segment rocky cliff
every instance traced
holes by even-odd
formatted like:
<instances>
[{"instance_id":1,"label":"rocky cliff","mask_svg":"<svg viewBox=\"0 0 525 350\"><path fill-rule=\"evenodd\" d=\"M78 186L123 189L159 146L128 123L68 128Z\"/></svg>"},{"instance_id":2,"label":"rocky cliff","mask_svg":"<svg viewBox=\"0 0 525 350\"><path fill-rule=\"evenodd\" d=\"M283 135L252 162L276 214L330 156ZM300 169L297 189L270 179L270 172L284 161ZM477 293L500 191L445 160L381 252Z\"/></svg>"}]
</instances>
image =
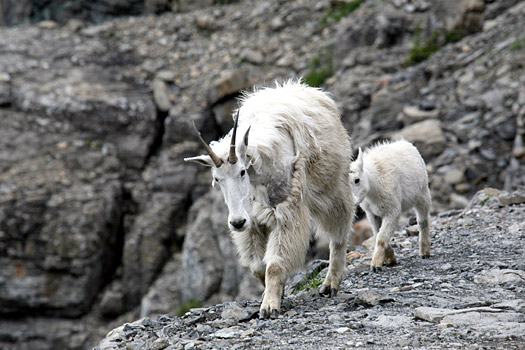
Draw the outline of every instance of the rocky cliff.
<instances>
[{"instance_id":1,"label":"rocky cliff","mask_svg":"<svg viewBox=\"0 0 525 350\"><path fill-rule=\"evenodd\" d=\"M145 3L129 13L157 12L167 8L177 11L118 18L81 16L75 11L61 17L49 10L44 18L33 18L23 11L22 21L35 23L0 28L0 347L7 349L84 349L98 342L109 329L142 316L174 313L187 302L213 304L229 300L255 300L261 289L238 264L225 224L225 209L219 194L210 190L208 172L181 161L202 151L191 134L190 124L195 120L207 141L219 137L232 127L231 114L239 91L299 76L330 91L343 112L343 121L352 137L354 147L364 146L382 139L404 137L416 143L428 164L435 213L464 207L477 190L489 186L510 191L524 185L525 47L525 5L517 1L349 1L304 1L172 2L155 10L145 10ZM7 9L14 9L5 1L0 3L3 18L14 18ZM19 0L14 7L38 3ZM138 2L100 1L132 5Z\"/></svg>"}]
</instances>

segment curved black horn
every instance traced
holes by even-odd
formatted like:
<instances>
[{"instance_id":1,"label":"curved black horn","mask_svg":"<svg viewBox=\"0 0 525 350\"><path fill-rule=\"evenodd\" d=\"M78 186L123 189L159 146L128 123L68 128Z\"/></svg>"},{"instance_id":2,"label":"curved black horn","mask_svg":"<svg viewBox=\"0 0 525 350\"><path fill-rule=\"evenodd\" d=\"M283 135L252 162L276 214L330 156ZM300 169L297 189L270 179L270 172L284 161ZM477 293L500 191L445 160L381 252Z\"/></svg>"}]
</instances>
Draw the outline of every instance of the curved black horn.
<instances>
[{"instance_id":1,"label":"curved black horn","mask_svg":"<svg viewBox=\"0 0 525 350\"><path fill-rule=\"evenodd\" d=\"M228 160L229 164L234 164L237 162L236 149L236 133L238 124L239 114L239 110L237 110L237 114L234 123L232 136L231 140L230 149Z\"/></svg>"},{"instance_id":2,"label":"curved black horn","mask_svg":"<svg viewBox=\"0 0 525 350\"><path fill-rule=\"evenodd\" d=\"M223 162L213 151L209 145L205 142L201 135L196 126L195 121L193 121L193 131L195 135L200 141L203 145L210 156L213 162L217 168L221 166Z\"/></svg>"}]
</instances>

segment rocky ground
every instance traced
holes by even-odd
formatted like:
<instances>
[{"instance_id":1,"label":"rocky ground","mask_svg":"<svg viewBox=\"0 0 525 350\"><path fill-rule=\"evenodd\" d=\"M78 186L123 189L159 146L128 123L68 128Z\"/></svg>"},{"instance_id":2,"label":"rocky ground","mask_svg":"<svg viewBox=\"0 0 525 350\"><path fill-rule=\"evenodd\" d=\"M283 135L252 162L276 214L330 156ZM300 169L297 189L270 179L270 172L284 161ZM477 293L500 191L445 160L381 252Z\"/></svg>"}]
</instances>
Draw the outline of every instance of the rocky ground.
<instances>
[{"instance_id":1,"label":"rocky ground","mask_svg":"<svg viewBox=\"0 0 525 350\"><path fill-rule=\"evenodd\" d=\"M342 120L352 138L354 149L384 139L404 137L415 143L426 160L433 199L433 215L451 209L463 209L475 192L488 186L511 191L525 184L525 36L525 3L517 0L488 1L478 0L382 0L350 1L350 8L338 1L324 1L102 0L77 2L24 0L0 2L1 23L19 25L0 28L0 349L85 349L100 341L109 330L142 317L175 313L189 302L210 305L236 300L252 300L261 294L255 279L240 266L228 235L224 202L217 191L211 191L208 170L184 163L182 158L203 152L190 131L194 120L207 140L217 139L232 126L231 113L242 90L300 76L330 92L342 112ZM36 5L45 7L39 18L31 15Z\"/></svg>"},{"instance_id":2,"label":"rocky ground","mask_svg":"<svg viewBox=\"0 0 525 350\"><path fill-rule=\"evenodd\" d=\"M525 349L525 343L525 221L525 191L509 193L488 188L479 192L464 211L448 211L432 219L432 256L428 260L417 257L417 237L400 232L394 237L394 248L398 257L398 264L379 273L369 272L370 254L357 251L348 254L346 275L339 294L334 298L321 297L308 281L316 281L324 271L314 277L308 274L321 269L325 266L319 261L313 262L308 273L296 276L287 287L281 314L277 319L258 320L258 301L229 302L208 307L192 309L180 318L161 314L157 319L144 318L112 330L95 350L126 349L314 349Z\"/></svg>"}]
</instances>

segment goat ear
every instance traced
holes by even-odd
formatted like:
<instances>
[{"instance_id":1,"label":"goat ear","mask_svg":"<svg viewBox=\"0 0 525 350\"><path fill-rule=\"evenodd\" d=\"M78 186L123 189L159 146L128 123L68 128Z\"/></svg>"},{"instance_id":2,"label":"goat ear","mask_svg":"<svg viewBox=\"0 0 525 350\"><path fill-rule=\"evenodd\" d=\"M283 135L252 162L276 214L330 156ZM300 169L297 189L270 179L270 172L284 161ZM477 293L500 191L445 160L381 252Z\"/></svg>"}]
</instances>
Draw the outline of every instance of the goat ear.
<instances>
[{"instance_id":1,"label":"goat ear","mask_svg":"<svg viewBox=\"0 0 525 350\"><path fill-rule=\"evenodd\" d=\"M210 156L208 155L200 155L200 156L185 158L184 159L185 162L194 162L208 167L212 167L215 165L214 164Z\"/></svg>"},{"instance_id":2,"label":"goat ear","mask_svg":"<svg viewBox=\"0 0 525 350\"><path fill-rule=\"evenodd\" d=\"M363 153L361 147L359 147L358 151L357 160L356 160L358 167L358 168L361 172L363 169Z\"/></svg>"},{"instance_id":3,"label":"goat ear","mask_svg":"<svg viewBox=\"0 0 525 350\"><path fill-rule=\"evenodd\" d=\"M241 158L246 159L246 154L248 143L249 134L251 126L250 126L245 133L243 140L238 146L238 152Z\"/></svg>"}]
</instances>

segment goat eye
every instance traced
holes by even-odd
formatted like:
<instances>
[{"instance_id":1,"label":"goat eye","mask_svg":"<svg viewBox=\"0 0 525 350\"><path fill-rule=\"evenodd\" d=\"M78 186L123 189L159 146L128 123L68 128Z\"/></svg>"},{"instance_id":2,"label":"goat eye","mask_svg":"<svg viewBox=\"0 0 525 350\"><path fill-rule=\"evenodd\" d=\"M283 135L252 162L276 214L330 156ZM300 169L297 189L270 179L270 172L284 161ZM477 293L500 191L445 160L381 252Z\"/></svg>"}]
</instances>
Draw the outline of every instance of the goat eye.
<instances>
[{"instance_id":1,"label":"goat eye","mask_svg":"<svg viewBox=\"0 0 525 350\"><path fill-rule=\"evenodd\" d=\"M242 170L241 170L240 175L241 177L245 177L244 176L246 172L244 169Z\"/></svg>"},{"instance_id":2,"label":"goat eye","mask_svg":"<svg viewBox=\"0 0 525 350\"><path fill-rule=\"evenodd\" d=\"M358 178L357 177L354 181L355 184L359 184L360 183L360 179Z\"/></svg>"},{"instance_id":3,"label":"goat eye","mask_svg":"<svg viewBox=\"0 0 525 350\"><path fill-rule=\"evenodd\" d=\"M214 180L214 181L218 183L219 181L219 179L215 177Z\"/></svg>"}]
</instances>

